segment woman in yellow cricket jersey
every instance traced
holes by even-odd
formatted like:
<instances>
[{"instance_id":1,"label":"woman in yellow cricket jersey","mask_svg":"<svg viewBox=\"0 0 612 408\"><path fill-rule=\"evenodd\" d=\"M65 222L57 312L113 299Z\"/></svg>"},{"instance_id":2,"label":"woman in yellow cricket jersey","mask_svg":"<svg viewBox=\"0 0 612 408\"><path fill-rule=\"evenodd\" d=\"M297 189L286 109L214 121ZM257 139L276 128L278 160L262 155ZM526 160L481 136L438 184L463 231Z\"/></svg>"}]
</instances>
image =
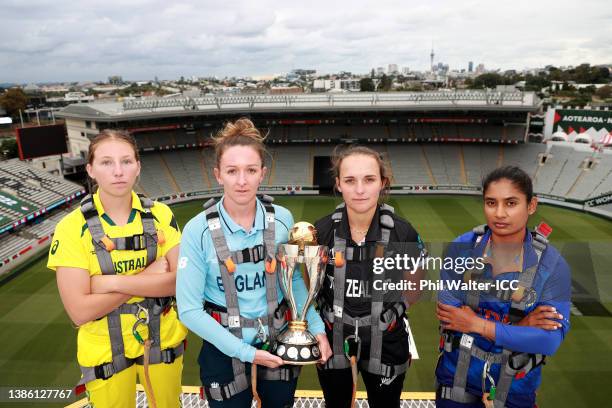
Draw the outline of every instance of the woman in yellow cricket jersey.
<instances>
[{"instance_id":1,"label":"woman in yellow cricket jersey","mask_svg":"<svg viewBox=\"0 0 612 408\"><path fill-rule=\"evenodd\" d=\"M78 326L77 357L82 373L80 388L85 387L91 405L97 407L134 407L136 376L144 386L150 407L179 407L180 400L184 345L187 330L178 320L173 304L177 260L179 251L180 232L171 210L165 205L136 194L133 189L140 172L140 160L135 141L126 131L104 130L93 139L89 148L87 173L99 185L96 193L83 199L80 206L60 221L56 228L49 254L48 267L56 271L58 289L65 308L71 320Z\"/></svg>"}]
</instances>

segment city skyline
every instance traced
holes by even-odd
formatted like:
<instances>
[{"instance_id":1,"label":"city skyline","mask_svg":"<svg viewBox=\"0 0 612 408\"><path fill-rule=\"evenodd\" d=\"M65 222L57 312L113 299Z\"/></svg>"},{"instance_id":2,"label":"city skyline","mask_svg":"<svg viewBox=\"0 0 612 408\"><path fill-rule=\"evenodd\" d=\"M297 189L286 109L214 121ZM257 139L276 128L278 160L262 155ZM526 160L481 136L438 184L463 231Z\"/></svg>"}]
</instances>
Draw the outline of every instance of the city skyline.
<instances>
[{"instance_id":1,"label":"city skyline","mask_svg":"<svg viewBox=\"0 0 612 408\"><path fill-rule=\"evenodd\" d=\"M326 3L319 0L299 5L268 1L257 2L235 1L231 5L210 1L184 1L178 4L152 0L137 0L127 5L117 0L105 2L69 3L60 1L28 3L9 1L4 5L0 35L9 40L0 45L0 83L29 83L83 81L105 81L110 75L119 75L128 80L168 79L215 76L258 77L287 73L296 68L316 69L318 74L329 74L342 71L364 74L375 68L397 64L400 72L406 67L416 71L428 71L433 41L436 65L440 61L456 70L468 69L469 61L502 70L586 64L612 64L612 15L605 1L595 0L585 3L544 1L536 3L494 4L479 0L458 3L447 0L410 2L382 1L372 4L363 1Z\"/></svg>"}]
</instances>

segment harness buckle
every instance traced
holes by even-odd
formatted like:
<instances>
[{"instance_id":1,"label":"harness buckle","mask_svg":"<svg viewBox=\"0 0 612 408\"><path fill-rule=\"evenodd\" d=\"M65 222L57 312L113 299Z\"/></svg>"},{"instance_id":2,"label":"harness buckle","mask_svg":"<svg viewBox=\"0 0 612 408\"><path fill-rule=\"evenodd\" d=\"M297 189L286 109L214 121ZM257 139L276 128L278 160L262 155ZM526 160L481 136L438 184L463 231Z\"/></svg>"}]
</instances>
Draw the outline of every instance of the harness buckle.
<instances>
[{"instance_id":1,"label":"harness buckle","mask_svg":"<svg viewBox=\"0 0 612 408\"><path fill-rule=\"evenodd\" d=\"M464 333L461 337L460 342L460 346L469 349L471 349L474 341L474 339L472 336L465 334Z\"/></svg>"},{"instance_id":2,"label":"harness buckle","mask_svg":"<svg viewBox=\"0 0 612 408\"><path fill-rule=\"evenodd\" d=\"M257 263L265 259L265 250L263 245L259 245L255 247L256 251L253 251L253 254L254 258L256 254L256 259L252 259L253 263Z\"/></svg>"},{"instance_id":3,"label":"harness buckle","mask_svg":"<svg viewBox=\"0 0 612 408\"><path fill-rule=\"evenodd\" d=\"M139 235L135 235L131 238L133 238L133 250L141 250L146 249L146 237L143 233Z\"/></svg>"},{"instance_id":4,"label":"harness buckle","mask_svg":"<svg viewBox=\"0 0 612 408\"><path fill-rule=\"evenodd\" d=\"M166 364L171 364L175 361L176 357L176 353L174 348L167 348L169 349L162 350L161 353L161 361Z\"/></svg>"},{"instance_id":5,"label":"harness buckle","mask_svg":"<svg viewBox=\"0 0 612 408\"><path fill-rule=\"evenodd\" d=\"M111 363L107 363L105 364L99 365L94 367L94 373L96 378L99 379L106 380L114 375L115 372L114 367Z\"/></svg>"},{"instance_id":6,"label":"harness buckle","mask_svg":"<svg viewBox=\"0 0 612 408\"><path fill-rule=\"evenodd\" d=\"M240 326L240 316L228 316L228 327L233 328L239 328Z\"/></svg>"}]
</instances>

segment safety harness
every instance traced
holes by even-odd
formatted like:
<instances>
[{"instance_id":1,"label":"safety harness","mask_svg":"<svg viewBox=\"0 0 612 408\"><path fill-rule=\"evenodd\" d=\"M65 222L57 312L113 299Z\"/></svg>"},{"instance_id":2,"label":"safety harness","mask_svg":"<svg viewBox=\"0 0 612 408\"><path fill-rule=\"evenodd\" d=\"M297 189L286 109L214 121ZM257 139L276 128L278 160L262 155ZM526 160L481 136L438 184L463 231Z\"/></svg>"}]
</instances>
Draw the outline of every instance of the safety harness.
<instances>
[{"instance_id":1,"label":"safety harness","mask_svg":"<svg viewBox=\"0 0 612 408\"><path fill-rule=\"evenodd\" d=\"M410 364L410 360L398 365L391 365L382 363L383 333L389 329L393 330L405 313L406 307L405 302L397 302L384 311L384 292L376 290L372 291L370 314L362 317L353 317L344 311L345 281L347 261L363 261L370 260L376 257L384 257L389 242L391 231L394 227L394 221L392 217L394 210L391 206L383 203L379 210L379 221L381 228L381 237L374 247L357 247L347 246L347 240L338 235L338 227L342 221L345 203L340 203L331 217L334 222L334 267L333 304L331 308L324 302L319 305L324 320L328 327L332 326L333 344L333 357L328 360L324 367L326 369L343 369L351 366L351 354L355 354L359 367L367 372L385 377L391 377L405 372ZM370 355L368 360L361 359L361 340L359 336L359 328L370 326ZM355 328L354 334L344 337L344 324ZM385 271L378 278L385 280Z\"/></svg>"},{"instance_id":2,"label":"safety harness","mask_svg":"<svg viewBox=\"0 0 612 408\"><path fill-rule=\"evenodd\" d=\"M216 198L211 199L204 204L206 219L219 263L220 272L224 289L226 304L225 310L218 306L205 303L204 310L230 331L236 338L242 339L242 328L257 328L258 337L264 345L263 349L268 349L287 320L287 313L288 309L285 303L278 304L276 260L275 255L275 212L272 204L273 198L264 194L260 199L265 209L266 226L263 232L263 245L257 245L253 247L231 252L223 231ZM236 270L236 265L249 262L257 263L264 260L266 276L265 281L266 289L267 315L258 318L250 319L240 315L238 296L233 275ZM208 398L219 401L227 400L245 390L250 386L246 374L246 364L236 358L232 358L232 365L234 377L233 381L225 384L214 383L209 386L204 386L204 391ZM278 380L289 381L299 376L299 366L271 368L257 366L257 375L266 380ZM269 334L267 337L264 328L267 324Z\"/></svg>"},{"instance_id":3,"label":"safety harness","mask_svg":"<svg viewBox=\"0 0 612 408\"><path fill-rule=\"evenodd\" d=\"M140 356L136 358L127 358L125 354L120 315L125 314L134 315L137 319L132 329L135 338L143 345L144 341L136 329L139 325L143 324L148 326L150 345L148 364L173 363L177 357L183 354L185 350L185 340L173 348L161 349L160 330L160 323L162 314L166 314L174 304L174 297L164 298L146 298L140 302L123 304L106 316L108 325L112 357L112 362L90 367L80 366L82 377L77 386L77 393L83 392L85 383L98 379L105 380L135 364L145 365L144 356ZM125 237L111 238L107 236L99 219L99 213L90 194L85 196L79 204L92 238L93 246L103 275L112 275L117 274L110 253L115 250L147 250L147 256L146 267L155 261L157 256L157 243L163 244L165 239L161 230L157 231L154 224L154 217L151 210L154 204L152 200L139 194L139 198L143 208L141 215L143 233Z\"/></svg>"},{"instance_id":4,"label":"safety harness","mask_svg":"<svg viewBox=\"0 0 612 408\"><path fill-rule=\"evenodd\" d=\"M457 363L452 386L437 386L437 397L461 403L474 403L481 400L476 396L467 392L466 388L470 359L474 357L485 362L482 375L483 402L496 408L504 408L513 380L522 378L533 369L545 363L545 355L517 352L504 348L500 353L488 352L483 350L476 345L473 336L465 333L456 333L446 330L441 330L441 337L440 344L444 351L449 352L459 349ZM552 230L548 225L542 223L531 233L533 238L532 245L537 257L537 263L519 274L518 289L492 290L484 292L474 290L466 293L466 304L472 309L477 312L481 294L486 293L503 302L512 301L508 316L510 324L517 324L526 314L525 309L536 302L536 295L533 289L533 283L539 267L542 255L548 244L548 236ZM493 279L484 279L484 268L480 270L473 269L464 274L464 281L473 280L479 282L493 283ZM474 248L478 246L486 232L486 224L474 228L473 232L476 236ZM489 372L493 364L501 364L502 368L496 384ZM491 384L488 394L486 390L486 382L487 378Z\"/></svg>"}]
</instances>

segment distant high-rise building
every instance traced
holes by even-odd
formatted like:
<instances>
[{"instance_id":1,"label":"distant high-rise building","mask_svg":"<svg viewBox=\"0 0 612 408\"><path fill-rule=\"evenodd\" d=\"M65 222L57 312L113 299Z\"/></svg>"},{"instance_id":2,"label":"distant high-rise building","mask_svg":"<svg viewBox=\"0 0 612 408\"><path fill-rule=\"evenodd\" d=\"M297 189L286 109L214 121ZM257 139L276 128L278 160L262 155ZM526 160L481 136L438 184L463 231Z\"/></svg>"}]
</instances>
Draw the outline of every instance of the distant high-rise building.
<instances>
[{"instance_id":1,"label":"distant high-rise building","mask_svg":"<svg viewBox=\"0 0 612 408\"><path fill-rule=\"evenodd\" d=\"M430 55L430 69L433 73L434 69L434 57L435 55L433 45L433 40L432 42L432 47Z\"/></svg>"},{"instance_id":2,"label":"distant high-rise building","mask_svg":"<svg viewBox=\"0 0 612 408\"><path fill-rule=\"evenodd\" d=\"M473 61L469 61L468 66L468 71L469 73L473 72L473 65L474 65Z\"/></svg>"},{"instance_id":3,"label":"distant high-rise building","mask_svg":"<svg viewBox=\"0 0 612 408\"><path fill-rule=\"evenodd\" d=\"M388 67L388 73L390 74L394 74L399 72L398 65L396 64L389 64Z\"/></svg>"},{"instance_id":4,"label":"distant high-rise building","mask_svg":"<svg viewBox=\"0 0 612 408\"><path fill-rule=\"evenodd\" d=\"M410 74L410 70L409 67L403 67L402 70L402 74L405 75L406 75Z\"/></svg>"},{"instance_id":5,"label":"distant high-rise building","mask_svg":"<svg viewBox=\"0 0 612 408\"><path fill-rule=\"evenodd\" d=\"M481 74L485 72L485 68L484 64L481 63L476 66L476 71L475 69L476 74Z\"/></svg>"},{"instance_id":6,"label":"distant high-rise building","mask_svg":"<svg viewBox=\"0 0 612 408\"><path fill-rule=\"evenodd\" d=\"M112 85L121 85L123 84L123 80L121 76L117 75L113 76L109 76L108 79L108 83Z\"/></svg>"},{"instance_id":7,"label":"distant high-rise building","mask_svg":"<svg viewBox=\"0 0 612 408\"><path fill-rule=\"evenodd\" d=\"M385 67L377 67L376 72L378 76L382 76L385 73L384 68Z\"/></svg>"}]
</instances>

